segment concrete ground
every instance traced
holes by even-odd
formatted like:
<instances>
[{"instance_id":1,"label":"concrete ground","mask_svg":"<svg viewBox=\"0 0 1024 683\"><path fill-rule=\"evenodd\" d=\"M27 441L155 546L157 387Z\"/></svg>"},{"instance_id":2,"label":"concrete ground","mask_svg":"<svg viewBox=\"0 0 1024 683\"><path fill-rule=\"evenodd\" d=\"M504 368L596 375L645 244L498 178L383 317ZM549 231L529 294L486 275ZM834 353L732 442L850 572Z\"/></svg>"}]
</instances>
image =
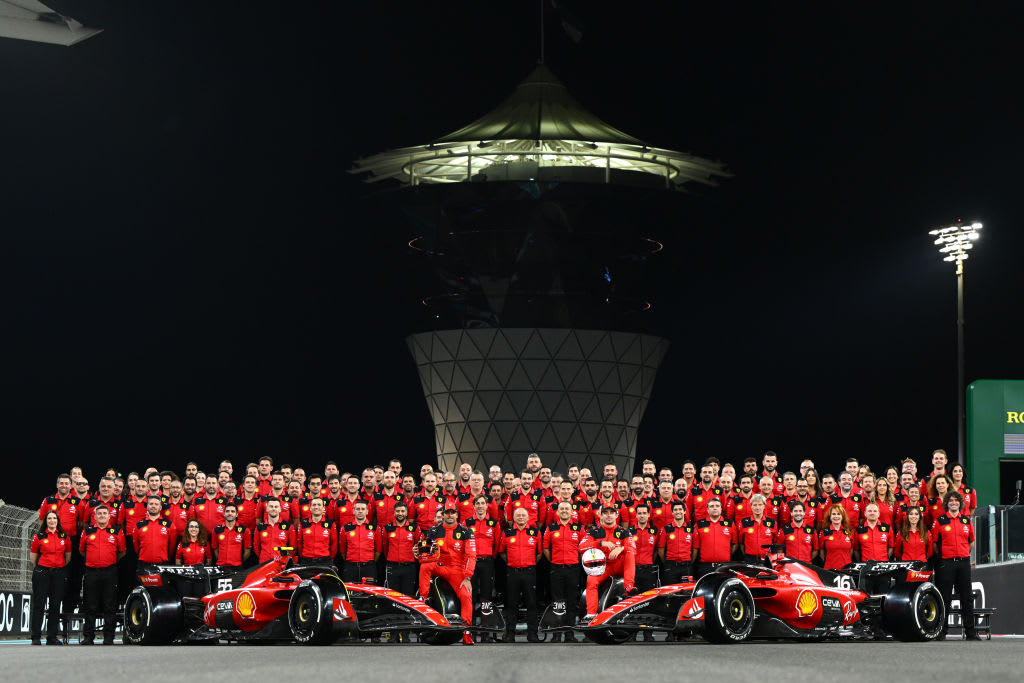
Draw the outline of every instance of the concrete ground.
<instances>
[{"instance_id":1,"label":"concrete ground","mask_svg":"<svg viewBox=\"0 0 1024 683\"><path fill-rule=\"evenodd\" d=\"M49 683L73 670L76 683L134 680L143 675L147 681L193 683L247 680L276 681L308 680L310 676L326 675L364 681L415 681L419 683L451 683L458 680L498 683L545 680L559 681L713 680L717 683L740 683L812 679L816 682L866 680L933 683L937 680L1019 683L1024 655L1024 639L994 637L993 641L910 644L894 642L760 643L733 645L712 645L701 643L631 643L615 646L589 644L498 644L435 646L420 644L340 644L328 647L230 645L153 647L97 646L34 647L13 642L0 644L0 671L6 681Z\"/></svg>"}]
</instances>

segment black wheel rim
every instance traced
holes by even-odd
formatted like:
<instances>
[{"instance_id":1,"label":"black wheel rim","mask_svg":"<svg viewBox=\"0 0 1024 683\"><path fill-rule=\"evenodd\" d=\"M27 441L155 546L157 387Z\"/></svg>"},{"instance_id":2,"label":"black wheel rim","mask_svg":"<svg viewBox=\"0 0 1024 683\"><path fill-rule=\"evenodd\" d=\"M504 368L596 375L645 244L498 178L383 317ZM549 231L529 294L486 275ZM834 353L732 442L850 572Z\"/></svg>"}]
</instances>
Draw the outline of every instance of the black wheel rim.
<instances>
[{"instance_id":1,"label":"black wheel rim","mask_svg":"<svg viewBox=\"0 0 1024 683\"><path fill-rule=\"evenodd\" d=\"M734 590L729 592L724 596L721 609L722 621L726 629L731 633L742 633L746 631L750 623L750 611L748 603L744 595L738 591Z\"/></svg>"},{"instance_id":2,"label":"black wheel rim","mask_svg":"<svg viewBox=\"0 0 1024 683\"><path fill-rule=\"evenodd\" d=\"M128 602L126 606L127 616L125 620L125 628L128 636L132 639L138 639L143 635L146 626L147 614L147 607L144 599L138 596L133 596Z\"/></svg>"},{"instance_id":3,"label":"black wheel rim","mask_svg":"<svg viewBox=\"0 0 1024 683\"><path fill-rule=\"evenodd\" d=\"M297 632L303 635L308 635L314 629L316 620L316 604L309 594L298 597L292 607L292 621Z\"/></svg>"},{"instance_id":4,"label":"black wheel rim","mask_svg":"<svg viewBox=\"0 0 1024 683\"><path fill-rule=\"evenodd\" d=\"M936 632L941 629L940 616L941 610L937 599L935 595L929 593L925 595L919 600L917 610L918 621L922 629L926 633Z\"/></svg>"}]
</instances>

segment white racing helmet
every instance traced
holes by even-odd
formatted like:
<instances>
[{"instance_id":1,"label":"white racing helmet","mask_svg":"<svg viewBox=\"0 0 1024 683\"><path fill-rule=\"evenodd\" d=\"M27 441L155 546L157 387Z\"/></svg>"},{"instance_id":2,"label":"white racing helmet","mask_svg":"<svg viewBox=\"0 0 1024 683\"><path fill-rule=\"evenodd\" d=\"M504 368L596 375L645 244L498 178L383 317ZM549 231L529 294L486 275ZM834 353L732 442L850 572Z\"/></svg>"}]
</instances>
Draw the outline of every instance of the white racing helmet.
<instances>
[{"instance_id":1,"label":"white racing helmet","mask_svg":"<svg viewBox=\"0 0 1024 683\"><path fill-rule=\"evenodd\" d=\"M585 551L582 556L582 561L583 567L587 575L594 576L600 576L604 574L606 569L607 559L605 553L600 549L596 548L592 548Z\"/></svg>"}]
</instances>

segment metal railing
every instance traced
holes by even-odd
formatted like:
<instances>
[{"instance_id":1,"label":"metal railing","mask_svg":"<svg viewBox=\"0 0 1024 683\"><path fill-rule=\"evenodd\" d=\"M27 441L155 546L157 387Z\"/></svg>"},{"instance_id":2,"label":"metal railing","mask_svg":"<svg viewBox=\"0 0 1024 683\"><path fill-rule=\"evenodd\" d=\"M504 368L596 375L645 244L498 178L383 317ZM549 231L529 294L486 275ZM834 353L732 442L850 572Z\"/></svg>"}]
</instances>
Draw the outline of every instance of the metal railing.
<instances>
[{"instance_id":1,"label":"metal railing","mask_svg":"<svg viewBox=\"0 0 1024 683\"><path fill-rule=\"evenodd\" d=\"M1024 506L981 506L974 515L976 545L975 550L977 565L1018 560L1024 560Z\"/></svg>"},{"instance_id":2,"label":"metal railing","mask_svg":"<svg viewBox=\"0 0 1024 683\"><path fill-rule=\"evenodd\" d=\"M32 570L29 560L31 540L38 524L38 512L6 503L0 498L0 591L30 591Z\"/></svg>"}]
</instances>

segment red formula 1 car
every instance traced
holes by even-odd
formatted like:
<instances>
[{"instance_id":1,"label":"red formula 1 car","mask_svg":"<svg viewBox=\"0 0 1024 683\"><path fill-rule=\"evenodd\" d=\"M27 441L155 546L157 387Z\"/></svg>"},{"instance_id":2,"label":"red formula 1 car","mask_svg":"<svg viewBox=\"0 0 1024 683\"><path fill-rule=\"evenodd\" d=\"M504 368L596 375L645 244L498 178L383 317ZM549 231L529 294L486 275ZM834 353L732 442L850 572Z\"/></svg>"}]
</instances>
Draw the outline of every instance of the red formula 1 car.
<instances>
[{"instance_id":1,"label":"red formula 1 car","mask_svg":"<svg viewBox=\"0 0 1024 683\"><path fill-rule=\"evenodd\" d=\"M762 564L728 563L694 581L660 587L622 600L621 579L607 581L602 592L602 611L588 623L574 627L549 608L541 622L542 631L580 630L591 640L608 645L632 640L637 631L665 631L678 636L696 634L713 643L728 643L760 638L821 640L831 636L872 639L889 635L904 641L933 641L940 633L947 614L939 590L930 582L931 572L923 569L924 563L900 562L850 564L841 571L830 571L777 553L774 545Z\"/></svg>"},{"instance_id":2,"label":"red formula 1 car","mask_svg":"<svg viewBox=\"0 0 1024 683\"><path fill-rule=\"evenodd\" d=\"M221 567L189 566L152 566L140 568L140 583L127 597L124 610L124 642L132 644L160 644L209 641L282 641L309 644L327 644L342 639L355 639L388 631L415 631L423 643L446 644L460 640L465 626L451 623L444 615L423 602L387 588L365 584L344 584L333 566L301 566L289 558L278 558L251 569L228 571ZM437 590L444 595L446 586Z\"/></svg>"}]
</instances>

